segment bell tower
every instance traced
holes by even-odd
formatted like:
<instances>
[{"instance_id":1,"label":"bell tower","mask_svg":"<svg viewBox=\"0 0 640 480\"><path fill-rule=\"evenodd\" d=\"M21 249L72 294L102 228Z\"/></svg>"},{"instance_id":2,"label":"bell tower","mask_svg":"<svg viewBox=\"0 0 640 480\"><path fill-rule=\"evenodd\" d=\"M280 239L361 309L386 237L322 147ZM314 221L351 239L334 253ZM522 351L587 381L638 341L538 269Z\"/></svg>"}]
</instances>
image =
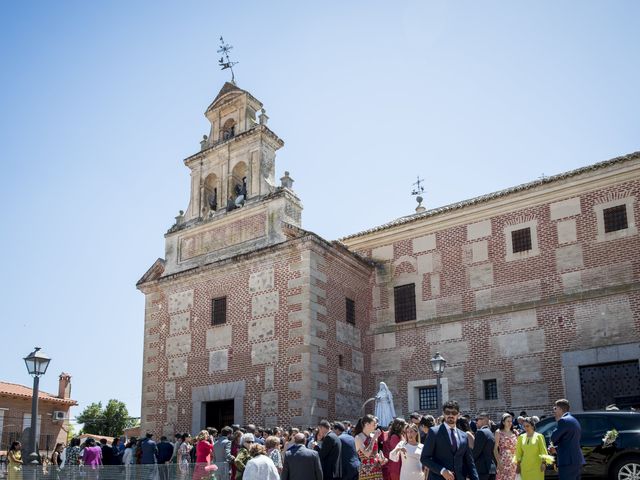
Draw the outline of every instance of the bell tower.
<instances>
[{"instance_id":1,"label":"bell tower","mask_svg":"<svg viewBox=\"0 0 640 480\"><path fill-rule=\"evenodd\" d=\"M205 218L213 215L222 210L241 206L250 199L263 196L272 192L275 186L275 152L285 144L267 126L268 118L261 103L249 93L227 81L204 114L210 123L210 133L201 140L201 152L186 159L185 164L191 171L191 190L190 201L184 220L189 221L199 217Z\"/></svg>"},{"instance_id":2,"label":"bell tower","mask_svg":"<svg viewBox=\"0 0 640 480\"><path fill-rule=\"evenodd\" d=\"M226 82L204 113L210 124L209 135L205 135L200 143L200 151L183 161L190 171L190 196L187 210L176 217L176 222L166 234L165 275L257 248L261 246L286 240L281 223L300 227L302 205L292 189L293 181L287 172L277 187L275 179L275 152L284 146L284 142L267 126L268 118L261 102L233 82Z\"/></svg>"}]
</instances>

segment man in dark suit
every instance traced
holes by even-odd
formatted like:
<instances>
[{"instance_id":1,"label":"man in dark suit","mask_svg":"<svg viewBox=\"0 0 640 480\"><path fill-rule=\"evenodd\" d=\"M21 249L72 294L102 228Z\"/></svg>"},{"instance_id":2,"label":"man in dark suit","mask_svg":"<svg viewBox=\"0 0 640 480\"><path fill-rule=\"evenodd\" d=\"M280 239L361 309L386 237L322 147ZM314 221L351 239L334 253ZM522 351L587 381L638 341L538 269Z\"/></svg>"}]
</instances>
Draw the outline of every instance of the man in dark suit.
<instances>
[{"instance_id":1,"label":"man in dark suit","mask_svg":"<svg viewBox=\"0 0 640 480\"><path fill-rule=\"evenodd\" d=\"M559 480L579 480L581 472L582 466L585 462L582 452L580 443L581 435L581 428L579 422L569 413L570 409L569 401L565 399L560 399L555 402L554 408L554 415L557 422L557 428L553 433L551 437L551 441L553 445L549 449L550 453L557 453L557 458L558 474Z\"/></svg>"},{"instance_id":2,"label":"man in dark suit","mask_svg":"<svg viewBox=\"0 0 640 480\"><path fill-rule=\"evenodd\" d=\"M431 428L426 438L426 442L423 448L421 456L421 463L430 470L430 480L464 480L468 478L472 480L479 480L478 475L468 443L466 433L456 428L456 423L460 414L460 409L458 403L454 401L447 401L443 406L443 411L445 423Z\"/></svg>"},{"instance_id":3,"label":"man in dark suit","mask_svg":"<svg viewBox=\"0 0 640 480\"><path fill-rule=\"evenodd\" d=\"M334 431L341 443L342 480L357 480L359 475L360 461L356 450L354 437L345 432L346 427L341 422L334 422Z\"/></svg>"},{"instance_id":4,"label":"man in dark suit","mask_svg":"<svg viewBox=\"0 0 640 480\"><path fill-rule=\"evenodd\" d=\"M493 454L495 439L493 433L491 432L489 415L483 412L478 415L476 422L477 429L473 449L473 457L480 480L492 480L495 476L495 464Z\"/></svg>"},{"instance_id":5,"label":"man in dark suit","mask_svg":"<svg viewBox=\"0 0 640 480\"><path fill-rule=\"evenodd\" d=\"M168 440L166 436L161 436L160 442L157 445L157 458L158 468L160 480L168 480L169 476L169 464L173 456L174 447Z\"/></svg>"},{"instance_id":6,"label":"man in dark suit","mask_svg":"<svg viewBox=\"0 0 640 480\"><path fill-rule=\"evenodd\" d=\"M318 452L307 448L304 444L306 439L303 433L298 433L294 435L294 445L289 448L285 453L283 464L283 469L281 475L281 480L323 480L323 475L320 460Z\"/></svg>"},{"instance_id":7,"label":"man in dark suit","mask_svg":"<svg viewBox=\"0 0 640 480\"><path fill-rule=\"evenodd\" d=\"M323 480L332 480L341 478L342 474L341 443L336 434L331 429L331 425L326 419L319 421L318 428L318 435L314 445L315 448L319 453L323 475Z\"/></svg>"}]
</instances>

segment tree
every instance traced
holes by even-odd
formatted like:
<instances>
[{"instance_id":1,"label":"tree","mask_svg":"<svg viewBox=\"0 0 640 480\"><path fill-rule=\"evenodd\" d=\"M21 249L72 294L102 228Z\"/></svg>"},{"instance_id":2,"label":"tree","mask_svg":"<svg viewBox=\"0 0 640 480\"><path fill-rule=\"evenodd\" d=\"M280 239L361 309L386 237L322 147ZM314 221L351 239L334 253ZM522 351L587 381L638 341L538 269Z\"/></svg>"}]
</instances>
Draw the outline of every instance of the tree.
<instances>
[{"instance_id":1,"label":"tree","mask_svg":"<svg viewBox=\"0 0 640 480\"><path fill-rule=\"evenodd\" d=\"M124 403L115 399L111 399L103 410L102 402L93 403L86 407L82 413L77 416L77 421L84 424L82 432L113 437L117 437L123 434L124 429L132 427L135 423L136 418L131 418Z\"/></svg>"}]
</instances>

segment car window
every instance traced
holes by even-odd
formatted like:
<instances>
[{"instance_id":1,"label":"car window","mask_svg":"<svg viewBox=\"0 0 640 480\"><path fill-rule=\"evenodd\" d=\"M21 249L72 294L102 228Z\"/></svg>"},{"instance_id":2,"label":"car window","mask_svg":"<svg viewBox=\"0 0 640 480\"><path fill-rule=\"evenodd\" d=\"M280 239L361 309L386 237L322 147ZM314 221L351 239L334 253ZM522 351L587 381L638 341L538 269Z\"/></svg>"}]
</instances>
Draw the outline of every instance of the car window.
<instances>
[{"instance_id":1,"label":"car window","mask_svg":"<svg viewBox=\"0 0 640 480\"><path fill-rule=\"evenodd\" d=\"M601 416L579 416L578 420L581 426L582 432L582 437L600 436L604 435L607 431L613 428L612 424L610 423L609 419Z\"/></svg>"},{"instance_id":2,"label":"car window","mask_svg":"<svg viewBox=\"0 0 640 480\"><path fill-rule=\"evenodd\" d=\"M627 430L633 430L637 431L640 430L640 414L631 414L633 415L617 416L612 416L611 420L615 428L622 431Z\"/></svg>"},{"instance_id":3,"label":"car window","mask_svg":"<svg viewBox=\"0 0 640 480\"><path fill-rule=\"evenodd\" d=\"M550 421L536 427L536 431L544 436L548 444L553 431L557 428L557 423L554 421Z\"/></svg>"}]
</instances>

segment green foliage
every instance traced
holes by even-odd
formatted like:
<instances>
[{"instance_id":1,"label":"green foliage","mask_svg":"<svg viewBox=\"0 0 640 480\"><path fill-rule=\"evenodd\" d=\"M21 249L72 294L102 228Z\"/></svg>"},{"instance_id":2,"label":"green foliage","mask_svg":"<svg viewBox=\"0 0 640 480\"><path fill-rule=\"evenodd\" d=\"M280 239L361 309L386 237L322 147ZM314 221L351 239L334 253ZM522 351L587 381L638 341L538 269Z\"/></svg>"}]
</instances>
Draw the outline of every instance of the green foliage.
<instances>
[{"instance_id":1,"label":"green foliage","mask_svg":"<svg viewBox=\"0 0 640 480\"><path fill-rule=\"evenodd\" d=\"M70 442L72 438L76 436L75 426L73 424L69 423L68 422L67 439L67 443L69 443Z\"/></svg>"},{"instance_id":2,"label":"green foliage","mask_svg":"<svg viewBox=\"0 0 640 480\"><path fill-rule=\"evenodd\" d=\"M124 429L129 428L135 425L135 419L130 417L124 403L115 399L111 399L103 409L101 402L93 403L86 407L82 413L77 416L77 421L84 424L82 433L87 433L115 437L122 435Z\"/></svg>"}]
</instances>

